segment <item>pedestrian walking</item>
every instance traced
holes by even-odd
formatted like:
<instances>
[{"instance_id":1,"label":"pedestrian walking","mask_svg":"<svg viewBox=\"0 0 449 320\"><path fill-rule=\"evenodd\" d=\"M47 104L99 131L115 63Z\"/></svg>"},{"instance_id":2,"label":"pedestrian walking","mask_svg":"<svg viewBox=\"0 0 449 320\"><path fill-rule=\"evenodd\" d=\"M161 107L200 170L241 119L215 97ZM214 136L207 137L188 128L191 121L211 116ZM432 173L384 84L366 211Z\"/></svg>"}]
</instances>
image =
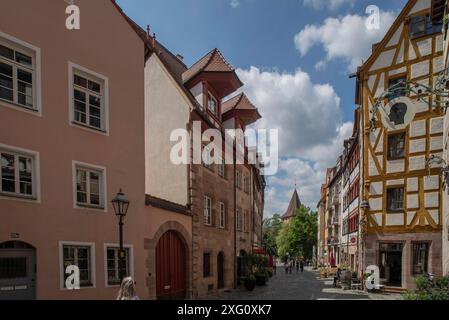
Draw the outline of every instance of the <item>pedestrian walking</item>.
<instances>
[{"instance_id":1,"label":"pedestrian walking","mask_svg":"<svg viewBox=\"0 0 449 320\"><path fill-rule=\"evenodd\" d=\"M287 260L284 264L285 272L285 274L288 274L288 269L289 269Z\"/></svg>"},{"instance_id":2,"label":"pedestrian walking","mask_svg":"<svg viewBox=\"0 0 449 320\"><path fill-rule=\"evenodd\" d=\"M299 271L299 267L300 265L298 260L297 259L295 263L296 267L296 273L300 272Z\"/></svg>"},{"instance_id":3,"label":"pedestrian walking","mask_svg":"<svg viewBox=\"0 0 449 320\"><path fill-rule=\"evenodd\" d=\"M292 274L293 261L290 261L289 266L289 274Z\"/></svg>"},{"instance_id":4,"label":"pedestrian walking","mask_svg":"<svg viewBox=\"0 0 449 320\"><path fill-rule=\"evenodd\" d=\"M117 298L117 300L140 300L136 293L134 280L130 277L128 277L123 279Z\"/></svg>"},{"instance_id":5,"label":"pedestrian walking","mask_svg":"<svg viewBox=\"0 0 449 320\"><path fill-rule=\"evenodd\" d=\"M302 274L304 270L304 262L302 259L300 262L300 268Z\"/></svg>"}]
</instances>

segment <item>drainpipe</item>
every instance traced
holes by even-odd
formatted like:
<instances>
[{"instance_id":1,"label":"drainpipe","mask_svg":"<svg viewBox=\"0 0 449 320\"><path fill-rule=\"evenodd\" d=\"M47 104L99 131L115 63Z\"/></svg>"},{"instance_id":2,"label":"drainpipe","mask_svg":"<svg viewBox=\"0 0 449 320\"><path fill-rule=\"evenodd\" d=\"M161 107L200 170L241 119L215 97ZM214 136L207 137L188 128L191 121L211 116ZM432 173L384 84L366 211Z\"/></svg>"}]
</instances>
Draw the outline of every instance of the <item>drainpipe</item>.
<instances>
[{"instance_id":1,"label":"drainpipe","mask_svg":"<svg viewBox=\"0 0 449 320\"><path fill-rule=\"evenodd\" d=\"M237 230L236 201L236 191L237 186L236 183L236 143L234 140L233 145L234 145L233 150L233 164L234 186L234 192L233 196L234 206L234 212L233 210L234 216L234 289L237 288Z\"/></svg>"}]
</instances>

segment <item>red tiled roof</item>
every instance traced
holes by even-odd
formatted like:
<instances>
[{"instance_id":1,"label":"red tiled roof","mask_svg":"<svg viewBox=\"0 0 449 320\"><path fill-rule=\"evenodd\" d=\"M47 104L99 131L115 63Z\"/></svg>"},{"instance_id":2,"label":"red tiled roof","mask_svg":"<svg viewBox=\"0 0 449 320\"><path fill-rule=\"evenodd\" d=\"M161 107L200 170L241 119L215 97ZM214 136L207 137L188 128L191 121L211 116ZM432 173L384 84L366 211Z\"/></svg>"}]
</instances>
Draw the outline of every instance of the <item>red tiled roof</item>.
<instances>
[{"instance_id":1,"label":"red tiled roof","mask_svg":"<svg viewBox=\"0 0 449 320\"><path fill-rule=\"evenodd\" d=\"M194 64L193 64L191 68L186 71L182 76L184 83L188 81L194 77L198 74L202 72L233 72L234 68L228 63L219 50L215 48Z\"/></svg>"},{"instance_id":2,"label":"red tiled roof","mask_svg":"<svg viewBox=\"0 0 449 320\"><path fill-rule=\"evenodd\" d=\"M222 112L223 114L231 110L253 110L257 111L257 109L251 102L247 96L243 93L242 93L222 103Z\"/></svg>"},{"instance_id":3,"label":"red tiled roof","mask_svg":"<svg viewBox=\"0 0 449 320\"><path fill-rule=\"evenodd\" d=\"M298 195L296 188L291 199L287 210L282 217L283 221L292 217L296 214L296 210L300 208L301 206L301 202Z\"/></svg>"}]
</instances>

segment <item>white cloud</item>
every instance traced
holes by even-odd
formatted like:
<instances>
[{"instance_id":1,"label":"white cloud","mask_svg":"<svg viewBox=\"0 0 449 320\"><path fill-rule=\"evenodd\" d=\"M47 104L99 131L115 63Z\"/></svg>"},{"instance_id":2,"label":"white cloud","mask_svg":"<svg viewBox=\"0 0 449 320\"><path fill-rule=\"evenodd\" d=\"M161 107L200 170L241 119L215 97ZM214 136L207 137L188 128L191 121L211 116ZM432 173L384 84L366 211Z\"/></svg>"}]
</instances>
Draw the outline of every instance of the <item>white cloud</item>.
<instances>
[{"instance_id":1,"label":"white cloud","mask_svg":"<svg viewBox=\"0 0 449 320\"><path fill-rule=\"evenodd\" d=\"M321 46L327 54L317 65L321 69L327 62L337 59L342 59L347 62L349 71L355 71L356 67L361 65L364 60L366 60L371 52L372 44L379 42L395 19L396 14L392 12L381 12L380 19L380 29L375 29L369 30L365 25L366 17L358 15L348 15L338 18L327 18L322 25L306 25L294 38L294 42L301 55L304 56L315 46Z\"/></svg>"},{"instance_id":2,"label":"white cloud","mask_svg":"<svg viewBox=\"0 0 449 320\"><path fill-rule=\"evenodd\" d=\"M298 69L295 73L281 73L277 71L262 71L256 67L252 67L248 70L237 70L238 75L245 85L243 89L252 101L258 108L263 118L257 123L258 128L279 129L279 152L283 157L302 156L311 148L319 144L327 144L332 141L341 118L340 99L330 84L314 84L308 74Z\"/></svg>"},{"instance_id":3,"label":"white cloud","mask_svg":"<svg viewBox=\"0 0 449 320\"><path fill-rule=\"evenodd\" d=\"M268 182L265 212L267 216L277 213L283 214L286 209L296 181L298 186L300 197L304 204L314 209L319 198L320 187L324 180L324 173L326 168L335 165L337 156L341 153L343 146L343 140L349 137L352 132L352 123L342 123L341 118L340 99L330 84L314 84L307 73L299 70L293 73L283 73L276 71L263 71L256 67L252 67L247 70L238 69L237 74L244 84L243 90L258 108L263 118L256 124L258 128L273 129L279 129L279 147L280 161L278 175L267 178Z\"/></svg>"},{"instance_id":4,"label":"white cloud","mask_svg":"<svg viewBox=\"0 0 449 320\"><path fill-rule=\"evenodd\" d=\"M320 10L326 8L333 10L337 9L342 6L345 5L353 6L355 2L355 0L303 0L304 5L311 7L312 7L317 10Z\"/></svg>"},{"instance_id":5,"label":"white cloud","mask_svg":"<svg viewBox=\"0 0 449 320\"><path fill-rule=\"evenodd\" d=\"M238 0L231 0L230 5L232 8L236 8L240 6L240 1Z\"/></svg>"}]
</instances>

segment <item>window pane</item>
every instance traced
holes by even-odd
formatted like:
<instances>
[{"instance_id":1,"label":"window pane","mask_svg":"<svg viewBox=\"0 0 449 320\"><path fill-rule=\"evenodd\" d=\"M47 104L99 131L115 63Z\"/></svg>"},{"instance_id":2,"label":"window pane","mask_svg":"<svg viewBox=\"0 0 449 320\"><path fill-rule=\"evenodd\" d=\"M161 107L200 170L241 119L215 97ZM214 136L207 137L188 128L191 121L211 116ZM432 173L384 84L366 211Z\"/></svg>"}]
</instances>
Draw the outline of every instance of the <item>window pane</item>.
<instances>
[{"instance_id":1,"label":"window pane","mask_svg":"<svg viewBox=\"0 0 449 320\"><path fill-rule=\"evenodd\" d=\"M28 65L31 66L32 64L32 58L29 56L16 51L16 62L20 63L24 65Z\"/></svg>"},{"instance_id":2,"label":"window pane","mask_svg":"<svg viewBox=\"0 0 449 320\"><path fill-rule=\"evenodd\" d=\"M19 69L17 71L17 76L20 81L25 82L31 84L32 84L32 73Z\"/></svg>"},{"instance_id":3,"label":"window pane","mask_svg":"<svg viewBox=\"0 0 449 320\"><path fill-rule=\"evenodd\" d=\"M74 75L74 84L79 86L87 88L87 80L84 78L77 75Z\"/></svg>"},{"instance_id":4,"label":"window pane","mask_svg":"<svg viewBox=\"0 0 449 320\"><path fill-rule=\"evenodd\" d=\"M83 203L87 203L87 192L86 171L82 170L77 170L77 202Z\"/></svg>"},{"instance_id":5,"label":"window pane","mask_svg":"<svg viewBox=\"0 0 449 320\"><path fill-rule=\"evenodd\" d=\"M83 92L75 89L74 92L74 96L75 100L81 101L81 102L85 103L86 101L86 94Z\"/></svg>"},{"instance_id":6,"label":"window pane","mask_svg":"<svg viewBox=\"0 0 449 320\"><path fill-rule=\"evenodd\" d=\"M0 56L2 56L11 60L14 60L14 50L11 49L4 46L0 45Z\"/></svg>"},{"instance_id":7,"label":"window pane","mask_svg":"<svg viewBox=\"0 0 449 320\"><path fill-rule=\"evenodd\" d=\"M6 64L2 63L0 63L0 98L6 100L13 101L13 81L12 77L13 75L13 71L12 67Z\"/></svg>"},{"instance_id":8,"label":"window pane","mask_svg":"<svg viewBox=\"0 0 449 320\"><path fill-rule=\"evenodd\" d=\"M18 69L17 72L18 82L17 80L18 88L18 103L23 105L32 107L33 105L33 99L32 74L28 72Z\"/></svg>"},{"instance_id":9,"label":"window pane","mask_svg":"<svg viewBox=\"0 0 449 320\"><path fill-rule=\"evenodd\" d=\"M101 99L98 97L91 95L89 97L89 101L90 105L96 106L99 107L101 106Z\"/></svg>"},{"instance_id":10,"label":"window pane","mask_svg":"<svg viewBox=\"0 0 449 320\"><path fill-rule=\"evenodd\" d=\"M115 250L113 249L107 249L107 259L115 259Z\"/></svg>"},{"instance_id":11,"label":"window pane","mask_svg":"<svg viewBox=\"0 0 449 320\"><path fill-rule=\"evenodd\" d=\"M97 83L90 80L88 82L88 89L90 89L92 91L100 93L101 89L101 88L100 84Z\"/></svg>"},{"instance_id":12,"label":"window pane","mask_svg":"<svg viewBox=\"0 0 449 320\"><path fill-rule=\"evenodd\" d=\"M9 101L13 101L13 91L11 89L7 89L3 87L0 84L0 99L4 99ZM0 83L1 81L2 75L1 77L0 75Z\"/></svg>"},{"instance_id":13,"label":"window pane","mask_svg":"<svg viewBox=\"0 0 449 320\"><path fill-rule=\"evenodd\" d=\"M12 78L13 74L13 70L12 66L8 65L9 64L1 63L0 61L0 74L5 75Z\"/></svg>"},{"instance_id":14,"label":"window pane","mask_svg":"<svg viewBox=\"0 0 449 320\"><path fill-rule=\"evenodd\" d=\"M89 124L94 127L99 128L101 128L101 123L100 119L92 116L90 116L89 119Z\"/></svg>"},{"instance_id":15,"label":"window pane","mask_svg":"<svg viewBox=\"0 0 449 320\"><path fill-rule=\"evenodd\" d=\"M1 155L1 173L2 187L2 191L9 192L15 192L15 159L14 155L3 153Z\"/></svg>"},{"instance_id":16,"label":"window pane","mask_svg":"<svg viewBox=\"0 0 449 320\"><path fill-rule=\"evenodd\" d=\"M78 248L78 257L79 259L83 259L88 257L88 252L89 248L85 248L85 247L83 248Z\"/></svg>"},{"instance_id":17,"label":"window pane","mask_svg":"<svg viewBox=\"0 0 449 320\"><path fill-rule=\"evenodd\" d=\"M19 171L20 189L20 193L30 195L32 194L32 162L30 158L20 157L19 158Z\"/></svg>"}]
</instances>

